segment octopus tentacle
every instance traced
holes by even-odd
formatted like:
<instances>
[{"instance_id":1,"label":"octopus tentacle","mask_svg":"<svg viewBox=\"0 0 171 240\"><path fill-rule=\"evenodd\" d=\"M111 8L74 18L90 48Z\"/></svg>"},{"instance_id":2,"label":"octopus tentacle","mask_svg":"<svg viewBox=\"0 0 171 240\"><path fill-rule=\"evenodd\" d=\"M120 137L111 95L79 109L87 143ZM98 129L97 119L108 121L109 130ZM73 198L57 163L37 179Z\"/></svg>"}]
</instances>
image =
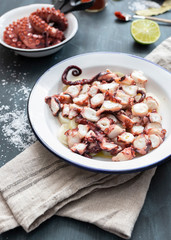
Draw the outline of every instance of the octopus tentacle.
<instances>
[{"instance_id":1,"label":"octopus tentacle","mask_svg":"<svg viewBox=\"0 0 171 240\"><path fill-rule=\"evenodd\" d=\"M12 46L14 47L23 48L27 48L25 44L19 39L18 32L18 27L20 23L19 21L15 22L14 22L7 27L6 26L6 30L4 32L4 40L7 44Z\"/></svg>"},{"instance_id":2,"label":"octopus tentacle","mask_svg":"<svg viewBox=\"0 0 171 240\"><path fill-rule=\"evenodd\" d=\"M67 28L68 24L67 18L65 18L64 14L54 8L42 8L30 14L30 16L19 19L8 26L4 32L3 37L4 41L9 45L18 48L26 48L33 49L42 48L54 45L59 43L65 39L63 31ZM54 26L51 25L52 21L54 24Z\"/></svg>"},{"instance_id":3,"label":"octopus tentacle","mask_svg":"<svg viewBox=\"0 0 171 240\"><path fill-rule=\"evenodd\" d=\"M43 36L36 34L34 34L29 23L29 22L28 18L23 18L22 22L21 20L20 22L20 26L18 31L18 35L21 40L27 47L32 49L35 48L40 48L45 47L45 40Z\"/></svg>"},{"instance_id":4,"label":"octopus tentacle","mask_svg":"<svg viewBox=\"0 0 171 240\"><path fill-rule=\"evenodd\" d=\"M35 31L36 31L40 33L44 33L45 32L51 37L58 38L56 39L63 40L64 38L64 33L58 29L50 26L43 20L38 16L37 15L33 15L31 14L29 18L31 24Z\"/></svg>"},{"instance_id":5,"label":"octopus tentacle","mask_svg":"<svg viewBox=\"0 0 171 240\"><path fill-rule=\"evenodd\" d=\"M81 85L94 83L92 82L97 81L102 81L109 82L109 83L113 81L114 79L113 77L109 77L109 78L106 76L110 76L110 73L106 72L101 72L94 76L93 78L89 79L83 79L75 81L71 81L67 80L67 76L70 70L75 69L72 71L72 75L75 76L79 76L82 72L81 68L77 67L79 66L73 65L71 65L67 67L64 71L62 75L62 82L66 85L76 85L80 84Z\"/></svg>"},{"instance_id":6,"label":"octopus tentacle","mask_svg":"<svg viewBox=\"0 0 171 240\"><path fill-rule=\"evenodd\" d=\"M50 22L54 22L61 31L65 31L68 25L68 22L66 18L65 17L64 13L61 13L60 10L56 10L55 8L51 8L47 7L48 8L42 8L41 10L39 9L31 14L31 15L35 15L39 17L48 23Z\"/></svg>"}]
</instances>

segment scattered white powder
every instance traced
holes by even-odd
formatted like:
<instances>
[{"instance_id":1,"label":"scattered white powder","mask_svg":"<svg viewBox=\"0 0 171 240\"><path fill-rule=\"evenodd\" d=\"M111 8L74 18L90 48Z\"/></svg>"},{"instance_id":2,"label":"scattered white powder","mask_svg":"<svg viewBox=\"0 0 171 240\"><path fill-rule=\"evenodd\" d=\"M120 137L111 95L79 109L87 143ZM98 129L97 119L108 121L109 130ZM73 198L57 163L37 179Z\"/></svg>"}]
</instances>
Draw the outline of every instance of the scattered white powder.
<instances>
[{"instance_id":1,"label":"scattered white powder","mask_svg":"<svg viewBox=\"0 0 171 240\"><path fill-rule=\"evenodd\" d=\"M9 110L9 106L4 106L4 105L0 107L0 112L3 110Z\"/></svg>"},{"instance_id":2,"label":"scattered white powder","mask_svg":"<svg viewBox=\"0 0 171 240\"><path fill-rule=\"evenodd\" d=\"M15 62L12 62L13 66L17 69L12 68L9 64L6 68L6 70L0 69L1 76L4 76L5 78L1 77L2 79L0 80L1 84L1 91L3 87L3 89L0 100L0 132L2 140L4 140L9 144L6 148L5 153L0 146L2 161L5 161L6 155L3 155L14 147L21 151L25 149L30 145L36 141L36 138L32 130L28 121L27 112L27 103L31 88L27 87L25 78L28 73L20 72L17 68L21 66Z\"/></svg>"},{"instance_id":3,"label":"scattered white powder","mask_svg":"<svg viewBox=\"0 0 171 240\"><path fill-rule=\"evenodd\" d=\"M8 83L4 78L2 81L2 85L4 86L8 84Z\"/></svg>"},{"instance_id":4,"label":"scattered white powder","mask_svg":"<svg viewBox=\"0 0 171 240\"><path fill-rule=\"evenodd\" d=\"M131 11L135 12L139 10L143 10L149 8L159 8L160 6L159 4L153 1L149 1L135 0L137 1L132 1L134 2L130 1L128 3L128 7Z\"/></svg>"},{"instance_id":5,"label":"scattered white powder","mask_svg":"<svg viewBox=\"0 0 171 240\"><path fill-rule=\"evenodd\" d=\"M36 139L34 135L31 130L30 126L27 119L27 116L24 110L18 110L16 109L11 111L9 107L10 106L3 106L0 108L0 112L1 110L5 110L0 116L0 123L2 123L2 132L6 140L11 144L15 146L19 150L23 150L28 147L31 143L33 143Z\"/></svg>"},{"instance_id":6,"label":"scattered white powder","mask_svg":"<svg viewBox=\"0 0 171 240\"><path fill-rule=\"evenodd\" d=\"M26 87L24 85L22 86L21 87L18 91L18 93L20 93L24 94L25 98L28 99L30 93L30 89ZM23 98L22 99L23 101Z\"/></svg>"}]
</instances>

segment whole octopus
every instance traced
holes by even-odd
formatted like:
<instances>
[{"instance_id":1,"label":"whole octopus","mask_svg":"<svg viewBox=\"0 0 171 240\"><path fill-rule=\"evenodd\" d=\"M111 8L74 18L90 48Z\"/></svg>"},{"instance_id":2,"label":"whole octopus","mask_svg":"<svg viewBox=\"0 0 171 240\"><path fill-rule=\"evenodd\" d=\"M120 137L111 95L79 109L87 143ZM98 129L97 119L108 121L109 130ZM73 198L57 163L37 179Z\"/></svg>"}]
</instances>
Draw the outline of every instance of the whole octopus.
<instances>
[{"instance_id":1,"label":"whole octopus","mask_svg":"<svg viewBox=\"0 0 171 240\"><path fill-rule=\"evenodd\" d=\"M151 150L157 148L164 140L166 131L162 126L162 118L158 112L159 105L156 99L151 95L147 95L145 87L147 80L142 71L133 70L132 74L119 76L117 73L107 70L99 73L90 79L82 79L75 81L71 81L67 79L68 73L71 69L74 76L79 76L82 71L78 66L71 65L62 73L62 82L68 87L61 93L45 98L45 101L49 106L54 116L59 116L59 120L62 118L67 118L76 122L77 126L71 129L65 130L66 141L69 148L76 153L87 157L91 157L100 152L105 152L109 153L113 161L121 161L130 160L139 155L145 155Z\"/></svg>"},{"instance_id":2,"label":"whole octopus","mask_svg":"<svg viewBox=\"0 0 171 240\"><path fill-rule=\"evenodd\" d=\"M48 47L59 43L65 39L64 32L68 28L68 23L67 19L64 14L54 8L46 7L48 8L44 8L38 9L30 14L29 17L24 17L15 21L8 26L5 30L3 36L4 42L11 46L18 48L29 49L36 49Z\"/></svg>"}]
</instances>

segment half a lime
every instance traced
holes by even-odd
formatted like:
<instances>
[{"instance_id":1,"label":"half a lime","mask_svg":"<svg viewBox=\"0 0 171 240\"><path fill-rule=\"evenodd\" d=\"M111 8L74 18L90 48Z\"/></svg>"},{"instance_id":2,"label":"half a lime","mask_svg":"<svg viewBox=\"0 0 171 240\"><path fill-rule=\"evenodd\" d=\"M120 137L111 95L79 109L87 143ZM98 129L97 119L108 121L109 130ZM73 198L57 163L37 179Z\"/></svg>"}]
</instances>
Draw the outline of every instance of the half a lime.
<instances>
[{"instance_id":1,"label":"half a lime","mask_svg":"<svg viewBox=\"0 0 171 240\"><path fill-rule=\"evenodd\" d=\"M160 30L159 25L155 22L151 20L144 19L140 19L132 22L131 27L131 32L132 36L136 42L143 44L150 44L155 42L159 39L160 35Z\"/></svg>"}]
</instances>

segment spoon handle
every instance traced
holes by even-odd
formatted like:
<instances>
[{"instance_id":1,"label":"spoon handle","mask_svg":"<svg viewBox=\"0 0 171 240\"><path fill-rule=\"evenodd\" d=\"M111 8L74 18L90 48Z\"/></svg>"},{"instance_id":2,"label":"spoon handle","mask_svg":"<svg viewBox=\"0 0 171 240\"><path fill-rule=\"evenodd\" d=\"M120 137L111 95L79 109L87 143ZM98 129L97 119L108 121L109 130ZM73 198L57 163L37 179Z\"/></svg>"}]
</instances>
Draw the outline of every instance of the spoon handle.
<instances>
[{"instance_id":1,"label":"spoon handle","mask_svg":"<svg viewBox=\"0 0 171 240\"><path fill-rule=\"evenodd\" d=\"M170 23L171 25L171 20L170 19L156 18L158 17L144 16L135 15L132 17L137 18L147 19L160 22Z\"/></svg>"},{"instance_id":2,"label":"spoon handle","mask_svg":"<svg viewBox=\"0 0 171 240\"><path fill-rule=\"evenodd\" d=\"M161 22L170 23L171 23L171 20L167 19L160 18L154 17L149 17L151 16L147 17L144 17L147 19Z\"/></svg>"}]
</instances>

